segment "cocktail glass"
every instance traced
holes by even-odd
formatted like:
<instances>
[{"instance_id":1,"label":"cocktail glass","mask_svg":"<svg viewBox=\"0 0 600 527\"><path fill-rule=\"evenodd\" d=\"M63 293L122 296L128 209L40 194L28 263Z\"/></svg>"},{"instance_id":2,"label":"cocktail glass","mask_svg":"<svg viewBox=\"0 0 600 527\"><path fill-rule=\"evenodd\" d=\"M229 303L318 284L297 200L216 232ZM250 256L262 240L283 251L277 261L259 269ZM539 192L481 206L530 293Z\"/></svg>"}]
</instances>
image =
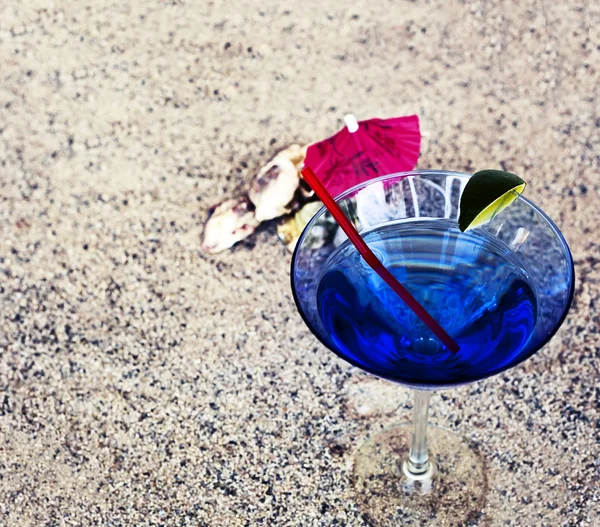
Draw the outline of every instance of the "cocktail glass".
<instances>
[{"instance_id":1,"label":"cocktail glass","mask_svg":"<svg viewBox=\"0 0 600 527\"><path fill-rule=\"evenodd\" d=\"M357 501L363 513L374 525L463 525L475 518L484 505L487 484L482 455L471 444L452 432L427 424L431 391L478 381L506 370L530 357L550 340L566 317L574 292L573 261L565 239L550 218L530 201L520 196L487 224L462 234L458 229L457 220L460 197L470 175L446 171L417 171L384 176L353 187L335 199L381 261L460 345L460 352L452 354L363 261L324 207L312 218L301 235L292 260L291 277L293 294L300 314L311 331L330 350L357 367L379 377L414 389L413 426L401 425L385 429L367 440L356 452L353 476Z\"/></svg>"}]
</instances>

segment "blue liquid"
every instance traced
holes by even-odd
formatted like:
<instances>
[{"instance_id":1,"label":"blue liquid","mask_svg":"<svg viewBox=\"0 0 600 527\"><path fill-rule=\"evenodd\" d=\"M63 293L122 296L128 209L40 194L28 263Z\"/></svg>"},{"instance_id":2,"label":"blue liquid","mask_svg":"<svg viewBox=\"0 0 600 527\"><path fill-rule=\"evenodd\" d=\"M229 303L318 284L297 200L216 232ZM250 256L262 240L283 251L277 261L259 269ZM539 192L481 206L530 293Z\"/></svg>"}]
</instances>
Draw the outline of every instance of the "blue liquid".
<instances>
[{"instance_id":1,"label":"blue liquid","mask_svg":"<svg viewBox=\"0 0 600 527\"><path fill-rule=\"evenodd\" d=\"M460 351L455 354L449 351L386 284L364 262L350 243L345 241L326 263L317 294L318 312L334 348L339 355L371 373L406 384L418 386L440 386L471 382L488 376L523 359L530 353L527 343L535 327L537 312L536 296L526 271L510 248L490 235L471 231L463 234L459 231L454 220L422 220L386 225L364 235L366 242L395 276L460 345Z\"/></svg>"}]
</instances>

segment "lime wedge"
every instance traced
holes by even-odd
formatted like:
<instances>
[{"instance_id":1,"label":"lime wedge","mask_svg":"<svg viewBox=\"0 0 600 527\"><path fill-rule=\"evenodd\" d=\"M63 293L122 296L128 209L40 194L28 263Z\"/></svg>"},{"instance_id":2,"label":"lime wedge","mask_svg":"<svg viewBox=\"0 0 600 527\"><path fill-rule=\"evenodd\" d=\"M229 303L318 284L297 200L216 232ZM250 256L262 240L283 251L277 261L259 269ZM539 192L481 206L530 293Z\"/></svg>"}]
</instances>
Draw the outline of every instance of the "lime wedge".
<instances>
[{"instance_id":1,"label":"lime wedge","mask_svg":"<svg viewBox=\"0 0 600 527\"><path fill-rule=\"evenodd\" d=\"M470 178L463 191L460 202L460 211L458 221L459 227L462 232L478 227L490 221L500 212L511 204L525 188L526 184L520 177L512 173L496 170L484 170L476 173Z\"/></svg>"}]
</instances>

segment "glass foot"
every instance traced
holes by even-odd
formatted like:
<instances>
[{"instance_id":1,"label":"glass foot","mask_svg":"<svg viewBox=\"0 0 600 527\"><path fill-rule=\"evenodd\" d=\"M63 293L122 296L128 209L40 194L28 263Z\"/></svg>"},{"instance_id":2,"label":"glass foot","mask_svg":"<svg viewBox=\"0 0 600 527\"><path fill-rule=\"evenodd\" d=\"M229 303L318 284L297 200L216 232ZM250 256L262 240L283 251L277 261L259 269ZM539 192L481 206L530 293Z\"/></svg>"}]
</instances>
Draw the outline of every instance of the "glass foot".
<instances>
[{"instance_id":1,"label":"glass foot","mask_svg":"<svg viewBox=\"0 0 600 527\"><path fill-rule=\"evenodd\" d=\"M412 425L408 424L386 429L372 437L362 445L356 454L353 477L357 503L365 519L375 526L462 526L476 523L484 506L488 487L485 463L479 453L458 435L438 427L428 425L427 432L430 460L427 470L418 475L412 474L407 462L412 433Z\"/></svg>"}]
</instances>

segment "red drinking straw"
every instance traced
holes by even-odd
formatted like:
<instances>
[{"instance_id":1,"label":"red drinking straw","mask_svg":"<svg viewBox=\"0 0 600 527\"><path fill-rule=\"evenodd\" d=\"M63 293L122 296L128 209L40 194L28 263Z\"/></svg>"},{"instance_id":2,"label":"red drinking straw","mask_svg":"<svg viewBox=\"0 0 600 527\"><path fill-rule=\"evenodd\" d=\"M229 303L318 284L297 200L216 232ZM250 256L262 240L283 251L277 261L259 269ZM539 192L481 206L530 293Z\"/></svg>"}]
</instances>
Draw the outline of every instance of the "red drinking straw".
<instances>
[{"instance_id":1,"label":"red drinking straw","mask_svg":"<svg viewBox=\"0 0 600 527\"><path fill-rule=\"evenodd\" d=\"M399 282L374 254L342 211L331 195L322 184L310 167L305 167L301 172L304 178L346 234L366 262L393 290L432 331L451 352L456 353L460 349L458 345L435 320Z\"/></svg>"}]
</instances>

